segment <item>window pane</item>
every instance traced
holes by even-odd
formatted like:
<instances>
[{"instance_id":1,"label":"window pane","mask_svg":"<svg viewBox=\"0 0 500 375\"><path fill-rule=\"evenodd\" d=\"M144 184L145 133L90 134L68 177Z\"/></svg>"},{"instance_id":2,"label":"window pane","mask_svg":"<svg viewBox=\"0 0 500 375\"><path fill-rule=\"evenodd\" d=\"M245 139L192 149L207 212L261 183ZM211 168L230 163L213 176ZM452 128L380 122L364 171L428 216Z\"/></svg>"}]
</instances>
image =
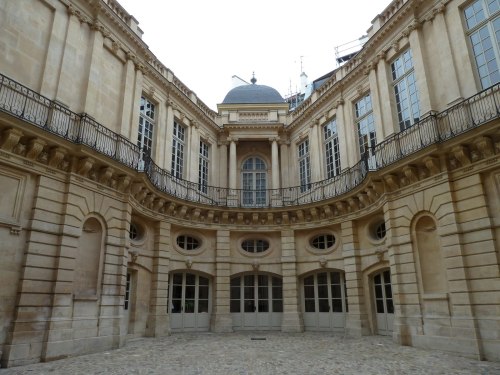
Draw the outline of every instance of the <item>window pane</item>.
<instances>
[{"instance_id":1,"label":"window pane","mask_svg":"<svg viewBox=\"0 0 500 375\"><path fill-rule=\"evenodd\" d=\"M208 313L208 300L199 300L198 303L198 313Z\"/></svg>"},{"instance_id":2,"label":"window pane","mask_svg":"<svg viewBox=\"0 0 500 375\"><path fill-rule=\"evenodd\" d=\"M230 312L233 313L239 313L240 311L240 300L231 300L230 303Z\"/></svg>"},{"instance_id":3,"label":"window pane","mask_svg":"<svg viewBox=\"0 0 500 375\"><path fill-rule=\"evenodd\" d=\"M308 299L306 300L305 301L305 312L315 312L315 301L313 300Z\"/></svg>"},{"instance_id":4,"label":"window pane","mask_svg":"<svg viewBox=\"0 0 500 375\"><path fill-rule=\"evenodd\" d=\"M329 302L328 299L319 299L318 302L319 312L329 312L330 310Z\"/></svg>"}]
</instances>

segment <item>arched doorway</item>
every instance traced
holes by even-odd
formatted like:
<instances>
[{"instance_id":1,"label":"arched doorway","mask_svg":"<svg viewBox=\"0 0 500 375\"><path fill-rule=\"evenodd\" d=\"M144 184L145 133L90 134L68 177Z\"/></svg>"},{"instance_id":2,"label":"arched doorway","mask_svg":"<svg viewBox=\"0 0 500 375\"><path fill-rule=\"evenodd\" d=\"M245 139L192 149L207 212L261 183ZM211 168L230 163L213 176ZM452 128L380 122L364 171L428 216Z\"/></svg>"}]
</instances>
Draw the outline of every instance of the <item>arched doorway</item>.
<instances>
[{"instance_id":1,"label":"arched doorway","mask_svg":"<svg viewBox=\"0 0 500 375\"><path fill-rule=\"evenodd\" d=\"M194 273L184 272L173 272L171 275L169 306L170 306L170 323L172 332L201 331L208 331L209 329L211 307L210 304L210 282L209 278Z\"/></svg>"},{"instance_id":2,"label":"arched doorway","mask_svg":"<svg viewBox=\"0 0 500 375\"><path fill-rule=\"evenodd\" d=\"M393 330L394 314L394 308L392 294L391 275L390 270L386 269L373 275L372 282L373 282L375 306L376 326L376 332L381 335L391 335Z\"/></svg>"},{"instance_id":3,"label":"arched doorway","mask_svg":"<svg viewBox=\"0 0 500 375\"><path fill-rule=\"evenodd\" d=\"M348 310L344 273L337 271L321 271L307 276L302 279L302 304L304 324L304 329L312 331L323 331L328 330L332 331L345 329L345 316Z\"/></svg>"},{"instance_id":4,"label":"arched doorway","mask_svg":"<svg viewBox=\"0 0 500 375\"><path fill-rule=\"evenodd\" d=\"M267 203L266 188L267 190L267 168L264 160L258 157L249 157L244 162L242 166L241 179L242 177L242 201L244 206L265 206Z\"/></svg>"},{"instance_id":5,"label":"arched doorway","mask_svg":"<svg viewBox=\"0 0 500 375\"><path fill-rule=\"evenodd\" d=\"M247 275L237 276L232 278L230 284L230 311L232 315L233 325L233 329L238 330L280 330L282 318L283 306L282 278L265 274L245 274Z\"/></svg>"}]
</instances>

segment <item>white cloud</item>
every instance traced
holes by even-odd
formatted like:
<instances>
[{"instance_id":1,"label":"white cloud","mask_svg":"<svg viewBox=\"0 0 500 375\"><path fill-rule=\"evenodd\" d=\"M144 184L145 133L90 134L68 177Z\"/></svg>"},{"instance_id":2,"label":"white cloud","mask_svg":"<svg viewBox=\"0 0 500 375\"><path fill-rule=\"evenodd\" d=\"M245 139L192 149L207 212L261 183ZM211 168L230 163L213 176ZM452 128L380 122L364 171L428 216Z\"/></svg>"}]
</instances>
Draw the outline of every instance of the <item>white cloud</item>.
<instances>
[{"instance_id":1,"label":"white cloud","mask_svg":"<svg viewBox=\"0 0 500 375\"><path fill-rule=\"evenodd\" d=\"M216 110L216 104L221 103L231 86L231 75L237 75L249 81L254 70L259 83L275 88L284 96L300 87L300 61L302 56L303 68L311 81L336 68L334 47L360 38L371 25L371 20L389 4L391 0L369 0L331 1L319 0L301 1L265 0L243 1L216 0L210 1L191 0L177 1L140 0L119 0L120 4L138 20L144 33L143 39L160 61L170 69L211 108Z\"/></svg>"}]
</instances>

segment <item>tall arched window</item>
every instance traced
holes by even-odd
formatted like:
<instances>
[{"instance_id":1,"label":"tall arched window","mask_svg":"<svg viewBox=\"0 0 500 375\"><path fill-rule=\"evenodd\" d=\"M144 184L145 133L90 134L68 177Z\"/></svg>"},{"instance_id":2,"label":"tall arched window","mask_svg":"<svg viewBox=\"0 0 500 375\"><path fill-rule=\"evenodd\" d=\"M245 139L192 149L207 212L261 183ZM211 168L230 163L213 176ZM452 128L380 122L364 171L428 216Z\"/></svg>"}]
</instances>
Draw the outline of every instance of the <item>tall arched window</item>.
<instances>
[{"instance_id":1,"label":"tall arched window","mask_svg":"<svg viewBox=\"0 0 500 375\"><path fill-rule=\"evenodd\" d=\"M246 159L242 167L242 174L243 204L247 206L261 206L266 205L267 201L266 197L267 181L267 170L265 162L258 157L251 157Z\"/></svg>"}]
</instances>

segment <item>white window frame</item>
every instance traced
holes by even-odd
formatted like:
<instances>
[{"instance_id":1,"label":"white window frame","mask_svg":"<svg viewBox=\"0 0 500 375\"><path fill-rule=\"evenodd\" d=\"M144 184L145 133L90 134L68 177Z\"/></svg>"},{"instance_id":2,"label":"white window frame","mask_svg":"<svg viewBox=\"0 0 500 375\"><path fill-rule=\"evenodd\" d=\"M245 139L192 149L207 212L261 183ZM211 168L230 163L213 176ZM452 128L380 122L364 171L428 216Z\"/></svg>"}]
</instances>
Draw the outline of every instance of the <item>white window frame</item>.
<instances>
[{"instance_id":1,"label":"white window frame","mask_svg":"<svg viewBox=\"0 0 500 375\"><path fill-rule=\"evenodd\" d=\"M246 158L242 165L241 174L242 198L243 206L263 206L267 205L267 166L263 158L256 156L251 156Z\"/></svg>"},{"instance_id":2,"label":"white window frame","mask_svg":"<svg viewBox=\"0 0 500 375\"><path fill-rule=\"evenodd\" d=\"M209 143L205 142L204 140L200 139L199 158L199 170L198 177L199 191L206 194L208 192L209 176L209 153L210 147Z\"/></svg>"},{"instance_id":3,"label":"white window frame","mask_svg":"<svg viewBox=\"0 0 500 375\"><path fill-rule=\"evenodd\" d=\"M391 71L393 82L393 88L396 101L396 107L400 129L402 131L410 127L420 120L420 102L413 63L412 52L409 48L396 57L391 64Z\"/></svg>"},{"instance_id":4,"label":"white window frame","mask_svg":"<svg viewBox=\"0 0 500 375\"><path fill-rule=\"evenodd\" d=\"M298 155L299 174L300 188L300 192L305 192L311 189L311 175L310 156L310 152L309 139L307 138L301 142L297 145Z\"/></svg>"},{"instance_id":5,"label":"white window frame","mask_svg":"<svg viewBox=\"0 0 500 375\"><path fill-rule=\"evenodd\" d=\"M332 178L337 175L341 173L341 165L340 154L339 139L337 129L337 125L336 116L328 122L323 126L323 131L324 147L325 157L326 175L327 179Z\"/></svg>"},{"instance_id":6,"label":"white window frame","mask_svg":"<svg viewBox=\"0 0 500 375\"><path fill-rule=\"evenodd\" d=\"M173 129L172 153L171 172L172 176L176 178L182 179L184 171L184 153L186 142L186 128L179 123L175 119Z\"/></svg>"},{"instance_id":7,"label":"white window frame","mask_svg":"<svg viewBox=\"0 0 500 375\"><path fill-rule=\"evenodd\" d=\"M370 92L368 93L359 99L354 103L355 115L355 120L357 128L360 157L363 157L366 152L368 152L369 156L373 156L374 147L377 144L375 122Z\"/></svg>"},{"instance_id":8,"label":"white window frame","mask_svg":"<svg viewBox=\"0 0 500 375\"><path fill-rule=\"evenodd\" d=\"M141 154L141 159L145 155L151 155L153 147L154 138L155 116L155 108L156 106L151 100L144 96L141 96L140 109L139 123L138 128L138 135L137 144L140 150Z\"/></svg>"},{"instance_id":9,"label":"white window frame","mask_svg":"<svg viewBox=\"0 0 500 375\"><path fill-rule=\"evenodd\" d=\"M474 57L474 63L476 67L476 73L482 88L485 89L499 82L500 82L500 1L492 2L490 5L494 4L497 9L490 9L486 0L475 0L462 9L465 22L466 31L469 41L472 56ZM497 39L494 24L497 24L499 35Z\"/></svg>"}]
</instances>

